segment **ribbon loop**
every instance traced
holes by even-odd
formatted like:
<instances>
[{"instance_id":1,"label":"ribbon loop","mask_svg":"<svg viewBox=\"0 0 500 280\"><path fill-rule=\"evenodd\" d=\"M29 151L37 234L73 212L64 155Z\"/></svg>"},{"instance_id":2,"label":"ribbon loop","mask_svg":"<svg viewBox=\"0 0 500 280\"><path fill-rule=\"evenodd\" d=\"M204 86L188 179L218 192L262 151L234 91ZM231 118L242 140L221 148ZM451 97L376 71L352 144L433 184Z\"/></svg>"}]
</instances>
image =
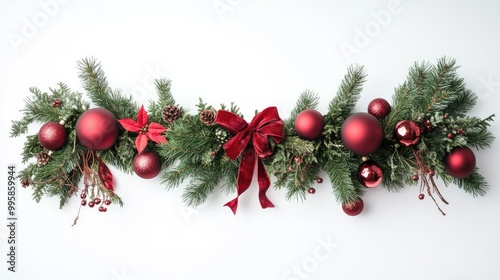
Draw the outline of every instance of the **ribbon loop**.
<instances>
[{"instance_id":1,"label":"ribbon loop","mask_svg":"<svg viewBox=\"0 0 500 280\"><path fill-rule=\"evenodd\" d=\"M236 214L239 196L248 189L251 183L255 166L255 162L257 159L258 168L259 200L262 208L274 207L271 201L267 198L266 193L270 185L270 180L264 166L262 159L272 154L272 149L269 143L269 136L278 144L284 137L284 127L283 122L280 118L276 107L268 107L256 115L249 124L241 117L229 111L219 110L217 114L215 122L224 128L236 135L223 145L227 156L235 161L241 155L242 157L239 165L237 185L237 197L229 202L225 204Z\"/></svg>"}]
</instances>

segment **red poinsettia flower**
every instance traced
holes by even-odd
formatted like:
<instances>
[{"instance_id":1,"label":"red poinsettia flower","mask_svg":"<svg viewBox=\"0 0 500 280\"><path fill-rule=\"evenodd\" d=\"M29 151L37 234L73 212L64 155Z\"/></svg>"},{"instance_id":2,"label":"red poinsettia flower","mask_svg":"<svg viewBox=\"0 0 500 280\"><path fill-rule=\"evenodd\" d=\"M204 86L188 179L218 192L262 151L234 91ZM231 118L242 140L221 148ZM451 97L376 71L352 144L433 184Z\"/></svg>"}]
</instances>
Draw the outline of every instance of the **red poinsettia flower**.
<instances>
[{"instance_id":1,"label":"red poinsettia flower","mask_svg":"<svg viewBox=\"0 0 500 280\"><path fill-rule=\"evenodd\" d=\"M166 143L167 141L165 137L160 134L166 131L166 128L159 124L154 122L148 123L148 117L147 113L142 105L138 112L137 117L137 122L132 119L128 118L117 120L127 131L134 132L139 134L135 142L136 147L139 153L141 153L147 145L149 139L157 143Z\"/></svg>"}]
</instances>

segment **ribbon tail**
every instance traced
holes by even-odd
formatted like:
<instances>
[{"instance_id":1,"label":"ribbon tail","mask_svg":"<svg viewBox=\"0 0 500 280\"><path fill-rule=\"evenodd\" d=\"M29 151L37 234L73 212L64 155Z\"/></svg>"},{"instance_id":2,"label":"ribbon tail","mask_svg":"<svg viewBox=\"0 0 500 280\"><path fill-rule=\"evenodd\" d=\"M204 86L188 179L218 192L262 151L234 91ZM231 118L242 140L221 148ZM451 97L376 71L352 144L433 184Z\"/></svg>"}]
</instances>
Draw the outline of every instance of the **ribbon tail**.
<instances>
[{"instance_id":1,"label":"ribbon tail","mask_svg":"<svg viewBox=\"0 0 500 280\"><path fill-rule=\"evenodd\" d=\"M274 204L270 201L266 195L267 190L270 186L270 180L262 160L258 158L258 173L259 195L259 199L261 206L264 210L266 208L270 208L274 207Z\"/></svg>"},{"instance_id":2,"label":"ribbon tail","mask_svg":"<svg viewBox=\"0 0 500 280\"><path fill-rule=\"evenodd\" d=\"M255 162L256 156L255 151L251 148L247 148L242 154L242 158L239 166L237 182L237 197L224 205L229 207L235 215L237 210L238 204L238 199L240 195L244 192L250 187L254 171Z\"/></svg>"}]
</instances>

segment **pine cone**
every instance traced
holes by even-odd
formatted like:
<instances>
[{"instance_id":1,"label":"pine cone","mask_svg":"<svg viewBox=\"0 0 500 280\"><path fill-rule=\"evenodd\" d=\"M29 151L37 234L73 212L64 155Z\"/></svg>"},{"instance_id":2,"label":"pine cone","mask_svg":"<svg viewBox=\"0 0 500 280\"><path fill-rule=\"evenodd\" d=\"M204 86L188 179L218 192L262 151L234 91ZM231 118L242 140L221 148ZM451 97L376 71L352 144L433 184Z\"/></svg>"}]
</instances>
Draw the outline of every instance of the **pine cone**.
<instances>
[{"instance_id":1,"label":"pine cone","mask_svg":"<svg viewBox=\"0 0 500 280\"><path fill-rule=\"evenodd\" d=\"M52 102L52 106L58 108L56 107L60 107L62 105L62 101L60 100L55 100Z\"/></svg>"},{"instance_id":2,"label":"pine cone","mask_svg":"<svg viewBox=\"0 0 500 280\"><path fill-rule=\"evenodd\" d=\"M37 156L37 160L40 165L46 165L49 161L51 157L47 152L40 152Z\"/></svg>"},{"instance_id":3,"label":"pine cone","mask_svg":"<svg viewBox=\"0 0 500 280\"><path fill-rule=\"evenodd\" d=\"M31 183L30 178L25 178L21 180L21 186L24 188L28 187Z\"/></svg>"},{"instance_id":4,"label":"pine cone","mask_svg":"<svg viewBox=\"0 0 500 280\"><path fill-rule=\"evenodd\" d=\"M172 123L181 117L181 111L177 107L173 105L169 105L169 106L164 107L162 111L162 117L165 123L170 124Z\"/></svg>"},{"instance_id":5,"label":"pine cone","mask_svg":"<svg viewBox=\"0 0 500 280\"><path fill-rule=\"evenodd\" d=\"M214 110L210 109L206 109L202 111L200 115L200 120L207 126L215 124L215 119L217 114Z\"/></svg>"}]
</instances>

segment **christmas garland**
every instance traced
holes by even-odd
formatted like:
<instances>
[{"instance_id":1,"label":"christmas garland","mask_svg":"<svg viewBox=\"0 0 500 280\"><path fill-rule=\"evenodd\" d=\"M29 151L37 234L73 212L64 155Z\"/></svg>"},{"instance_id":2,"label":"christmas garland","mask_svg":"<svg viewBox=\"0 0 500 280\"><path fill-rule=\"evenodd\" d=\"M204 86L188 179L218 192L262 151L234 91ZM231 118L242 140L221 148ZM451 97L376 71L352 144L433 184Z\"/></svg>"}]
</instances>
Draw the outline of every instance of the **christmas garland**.
<instances>
[{"instance_id":1,"label":"christmas garland","mask_svg":"<svg viewBox=\"0 0 500 280\"><path fill-rule=\"evenodd\" d=\"M255 113L250 123L244 119L236 105L215 107L199 101L197 112L190 113L176 103L171 93L169 80L159 79L155 81L159 99L150 102L147 110L119 92L110 88L99 62L91 57L78 62L79 76L94 108L77 92L60 83L47 93L31 87L32 96L26 100L22 118L12 122L11 138L27 133L29 124L44 122L37 134L27 135L22 154L22 162L27 165L18 175L23 187L32 186L34 199L38 202L45 195L60 197L61 208L71 196L80 196L81 204L105 213L110 204L124 204L114 190L114 182L108 164L128 173L132 172L145 179L156 177L163 170L162 181L168 189L184 185L183 198L187 205L195 207L205 202L217 185L224 191L237 193L236 198L225 204L236 214L239 196L250 187L257 166L258 197L262 208L275 207L265 194L271 185L269 174L275 175L274 188L287 190L287 199L302 200L315 192L314 186L324 181L318 175L322 169L328 175L334 196L348 215L358 215L363 209L362 195L368 189L381 185L392 192L409 185L419 185L418 199L430 197L441 212L440 203L448 204L438 189L438 184L453 184L474 196L484 195L488 187L487 180L479 174L472 148L483 149L490 147L495 137L487 130L495 115L482 119L465 115L476 103L477 99L457 73L458 67L453 59L441 58L436 64L416 63L410 69L406 81L395 89L391 104L383 98L374 99L368 106L368 112L353 112L366 77L363 67L355 66L349 68L325 114L316 111L320 98L307 90L300 95L290 116L283 120L274 106Z\"/></svg>"}]
</instances>

